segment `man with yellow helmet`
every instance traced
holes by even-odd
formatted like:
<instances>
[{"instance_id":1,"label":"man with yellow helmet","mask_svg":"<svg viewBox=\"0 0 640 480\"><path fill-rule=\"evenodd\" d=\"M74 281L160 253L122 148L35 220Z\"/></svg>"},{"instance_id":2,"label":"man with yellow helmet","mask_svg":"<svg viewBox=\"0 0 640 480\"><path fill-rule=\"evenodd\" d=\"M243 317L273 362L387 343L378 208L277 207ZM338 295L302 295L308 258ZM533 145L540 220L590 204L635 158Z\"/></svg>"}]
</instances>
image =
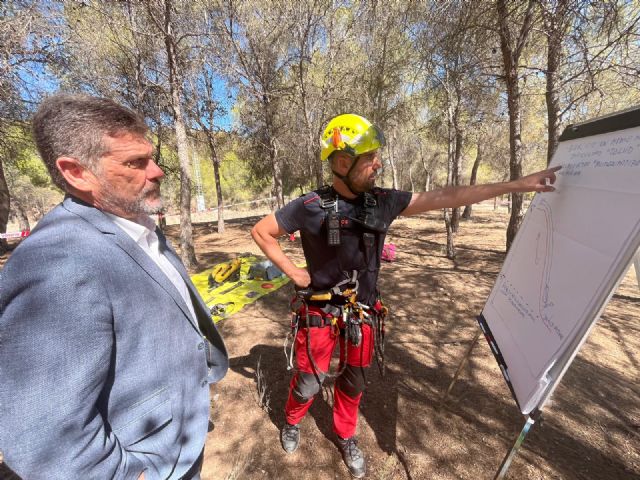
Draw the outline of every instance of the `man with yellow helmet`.
<instances>
[{"instance_id":1,"label":"man with yellow helmet","mask_svg":"<svg viewBox=\"0 0 640 480\"><path fill-rule=\"evenodd\" d=\"M352 193L356 195L369 190L373 187L377 173L382 166L379 156L379 149L385 146L386 142L383 134L378 128L363 117L353 114L343 114L332 119L326 127L321 138L321 161L330 159L331 169L334 175L343 182ZM331 159L332 155L342 158L350 164L345 175L334 168L334 163ZM374 173L365 178L367 171L354 168L359 164L370 164ZM344 152L340 155L333 155L338 152ZM354 177L359 174L360 178ZM377 159L377 164L373 161Z\"/></svg>"},{"instance_id":2,"label":"man with yellow helmet","mask_svg":"<svg viewBox=\"0 0 640 480\"><path fill-rule=\"evenodd\" d=\"M302 196L262 219L252 229L253 238L270 260L294 282L303 302L294 323L296 373L291 381L288 399L285 406L286 423L281 431L281 445L290 454L297 449L300 439L299 423L307 412L324 379L330 376L329 365L336 342L340 344L340 365L334 388L333 426L343 458L352 476L360 479L367 472L365 459L355 440L359 404L365 388L365 375L374 355L381 360L385 308L382 303L376 286L385 236L391 222L399 215L412 215L427 211L473 204L505 193L534 191L539 192L553 191L556 167L509 182L461 187L452 187L421 193L414 193L375 187L375 182L382 168L380 149L385 146L384 134L366 118L352 114L342 114L330 120L321 137L321 161L327 160L333 175L332 184ZM277 243L277 237L300 230L307 268L298 268L283 252Z\"/></svg>"}]
</instances>

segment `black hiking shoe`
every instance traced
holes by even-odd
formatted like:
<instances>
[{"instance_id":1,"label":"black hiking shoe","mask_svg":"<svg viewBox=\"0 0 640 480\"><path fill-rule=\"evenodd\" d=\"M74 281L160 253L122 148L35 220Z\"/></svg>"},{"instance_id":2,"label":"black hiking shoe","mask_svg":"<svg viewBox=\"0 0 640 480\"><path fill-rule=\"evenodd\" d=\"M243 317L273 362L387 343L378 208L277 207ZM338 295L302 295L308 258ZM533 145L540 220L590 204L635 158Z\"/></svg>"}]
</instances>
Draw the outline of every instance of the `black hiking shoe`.
<instances>
[{"instance_id":1,"label":"black hiking shoe","mask_svg":"<svg viewBox=\"0 0 640 480\"><path fill-rule=\"evenodd\" d=\"M285 426L282 428L280 436L282 446L284 450L288 453L292 453L298 448L300 440L300 429L298 425L291 425L285 422Z\"/></svg>"},{"instance_id":2,"label":"black hiking shoe","mask_svg":"<svg viewBox=\"0 0 640 480\"><path fill-rule=\"evenodd\" d=\"M338 445L341 451L343 459L351 475L355 478L363 478L366 472L366 462L362 451L357 446L357 442L354 436L346 439L338 438Z\"/></svg>"}]
</instances>

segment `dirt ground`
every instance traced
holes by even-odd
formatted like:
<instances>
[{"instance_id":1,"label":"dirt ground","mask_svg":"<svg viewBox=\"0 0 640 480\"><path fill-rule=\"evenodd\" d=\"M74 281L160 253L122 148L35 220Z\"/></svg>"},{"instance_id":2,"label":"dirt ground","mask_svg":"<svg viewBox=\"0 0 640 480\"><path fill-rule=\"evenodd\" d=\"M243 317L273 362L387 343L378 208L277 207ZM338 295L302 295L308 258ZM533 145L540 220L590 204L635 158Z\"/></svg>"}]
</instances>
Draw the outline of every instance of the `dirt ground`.
<instances>
[{"instance_id":1,"label":"dirt ground","mask_svg":"<svg viewBox=\"0 0 640 480\"><path fill-rule=\"evenodd\" d=\"M476 209L474 219L463 223L457 238L457 259L454 263L444 257L445 234L439 213L416 218L396 220L387 239L397 245L397 261L383 266L379 284L392 313L388 323L385 378L372 369L361 409L358 438L368 462L368 479L491 479L525 423L485 341L481 338L442 409L437 406L478 328L473 316L480 312L504 260L504 240L508 216L504 213ZM640 292L632 268L556 391L551 404L544 410L542 423L534 425L508 474L511 479L640 479ZM286 369L282 343L289 328L288 304L293 288L287 285L219 324L229 349L232 366L226 378L213 389L215 426L208 439L202 479L350 479L334 442L331 424L332 391L317 399L302 423L301 447L290 456L282 450L277 436L284 419L282 411L291 374ZM196 226L196 248L203 268L243 252L259 253L248 232L255 219L231 221L224 236L217 235L213 223ZM280 243L295 258L303 259L299 240ZM260 407L257 376L266 387L267 407Z\"/></svg>"},{"instance_id":2,"label":"dirt ground","mask_svg":"<svg viewBox=\"0 0 640 480\"><path fill-rule=\"evenodd\" d=\"M397 261L383 265L379 284L392 314L387 324L386 373L384 379L372 368L361 409L358 430L359 444L367 458L369 479L491 479L525 423L485 341L481 338L444 405L439 409L440 400L478 328L474 318L481 310L504 260L504 239L508 218L506 213L476 208L473 220L462 223L456 242L458 256L455 262L446 259L443 221L438 213L410 219L399 219L393 224L387 239L397 245ZM632 267L542 414L543 422L534 425L509 471L509 479L639 479L640 471L640 293ZM300 449L289 456L281 448L278 437L291 373L286 370L283 341L289 329L288 303L293 289L289 284L218 324L228 347L232 367L224 380L212 388L214 429L208 435L202 479L206 480L259 479L350 479L334 441L331 423L331 384L323 397L318 396L303 423ZM215 234L215 224L195 224L196 249L202 270L245 252L260 253L248 233L256 218L229 221L225 235ZM303 259L299 240L282 240L283 249L296 258ZM265 386L263 406L259 402L258 384ZM177 226L169 226L168 233L176 243Z\"/></svg>"}]
</instances>

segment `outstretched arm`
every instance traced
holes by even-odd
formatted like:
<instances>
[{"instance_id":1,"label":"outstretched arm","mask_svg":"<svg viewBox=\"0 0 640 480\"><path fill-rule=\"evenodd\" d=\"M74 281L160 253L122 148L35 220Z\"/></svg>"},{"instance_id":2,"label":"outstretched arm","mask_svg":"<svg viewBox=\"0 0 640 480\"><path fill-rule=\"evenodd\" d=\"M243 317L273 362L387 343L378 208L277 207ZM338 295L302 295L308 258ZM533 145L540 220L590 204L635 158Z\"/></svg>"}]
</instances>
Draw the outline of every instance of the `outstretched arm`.
<instances>
[{"instance_id":1,"label":"outstretched arm","mask_svg":"<svg viewBox=\"0 0 640 480\"><path fill-rule=\"evenodd\" d=\"M407 216L444 208L454 208L472 204L504 194L518 192L550 192L556 190L552 185L556 179L555 172L561 168L560 166L544 170L509 182L457 187L448 187L428 192L414 194L408 206L400 215Z\"/></svg>"},{"instance_id":2,"label":"outstretched arm","mask_svg":"<svg viewBox=\"0 0 640 480\"><path fill-rule=\"evenodd\" d=\"M277 238L288 233L278 225L276 218L274 214L269 214L258 222L253 228L251 233L254 240L269 259L299 287L306 288L311 282L310 276L307 270L296 266L283 252L278 243Z\"/></svg>"}]
</instances>

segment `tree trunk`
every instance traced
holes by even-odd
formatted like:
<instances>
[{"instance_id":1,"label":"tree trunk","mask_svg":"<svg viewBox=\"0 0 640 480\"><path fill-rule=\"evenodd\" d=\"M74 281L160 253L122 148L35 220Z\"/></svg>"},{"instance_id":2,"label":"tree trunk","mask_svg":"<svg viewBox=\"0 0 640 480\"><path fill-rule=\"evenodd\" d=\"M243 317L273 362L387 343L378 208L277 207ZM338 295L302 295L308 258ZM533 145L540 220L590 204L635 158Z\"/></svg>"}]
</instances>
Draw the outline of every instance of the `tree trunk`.
<instances>
[{"instance_id":1,"label":"tree trunk","mask_svg":"<svg viewBox=\"0 0 640 480\"><path fill-rule=\"evenodd\" d=\"M452 167L452 180L455 187L459 186L460 182L460 171L461 157L463 138L463 134L460 128L456 124L455 129L456 133L455 140L455 146L454 159ZM452 229L456 234L459 230L460 210L458 207L452 209L452 216L451 220L452 224Z\"/></svg>"},{"instance_id":2,"label":"tree trunk","mask_svg":"<svg viewBox=\"0 0 640 480\"><path fill-rule=\"evenodd\" d=\"M194 269L198 264L193 244L191 214L191 162L189 157L186 131L181 102L182 92L181 74L178 70L174 40L172 32L171 12L172 6L171 0L165 0L165 42L169 75L169 80L172 106L174 113L177 151L180 164L180 240L182 261L187 269Z\"/></svg>"},{"instance_id":3,"label":"tree trunk","mask_svg":"<svg viewBox=\"0 0 640 480\"><path fill-rule=\"evenodd\" d=\"M154 119L157 125L155 134L154 136L156 140L154 155L154 161L157 165L161 165L162 159L162 142L163 130L161 121L161 117L160 108L157 108L157 115Z\"/></svg>"},{"instance_id":4,"label":"tree trunk","mask_svg":"<svg viewBox=\"0 0 640 480\"><path fill-rule=\"evenodd\" d=\"M452 168L452 185L458 187L460 183L460 171L462 155L463 141L464 134L460 119L461 111L460 105L461 103L461 91L460 78L458 74L453 77L455 88L455 105L453 119L453 124L455 144ZM452 216L451 220L453 232L457 233L459 229L460 213L460 209L455 207L452 211Z\"/></svg>"},{"instance_id":5,"label":"tree trunk","mask_svg":"<svg viewBox=\"0 0 640 480\"><path fill-rule=\"evenodd\" d=\"M320 188L323 184L322 164L319 162L320 155L315 153L320 151L317 145L316 134L314 130L308 105L307 96L307 85L305 79L305 75L306 71L305 67L310 58L308 51L308 43L311 27L310 22L312 16L308 16L302 30L304 32L300 38L299 49L300 47L300 54L297 71L297 80L300 92L300 98L302 114L304 119L307 138L308 138L306 147L307 159L312 167L311 178L315 177L316 188Z\"/></svg>"},{"instance_id":6,"label":"tree trunk","mask_svg":"<svg viewBox=\"0 0 640 480\"><path fill-rule=\"evenodd\" d=\"M546 88L545 97L547 109L548 131L547 165L549 165L558 145L558 141L560 134L560 101L558 93L558 69L562 52L562 43L564 35L562 24L567 8L567 0L559 0L554 12L546 12L545 17L545 29L547 33L547 41L548 43L547 54Z\"/></svg>"},{"instance_id":7,"label":"tree trunk","mask_svg":"<svg viewBox=\"0 0 640 480\"><path fill-rule=\"evenodd\" d=\"M298 66L298 82L300 89L300 96L302 112L305 123L305 128L308 140L306 148L308 159L311 163L317 189L320 188L324 183L323 179L322 164L320 161L320 153L312 123L310 119L310 113L307 104L307 92L305 78L305 62L307 57L301 54ZM306 47L307 35L305 35L301 48L302 52Z\"/></svg>"},{"instance_id":8,"label":"tree trunk","mask_svg":"<svg viewBox=\"0 0 640 480\"><path fill-rule=\"evenodd\" d=\"M447 236L446 253L446 257L451 260L455 259L454 234L452 226L452 222L450 213L450 209L444 209L444 218L446 229Z\"/></svg>"},{"instance_id":9,"label":"tree trunk","mask_svg":"<svg viewBox=\"0 0 640 480\"><path fill-rule=\"evenodd\" d=\"M315 176L317 189L321 187L325 184L323 173L323 163L320 159L320 148L314 148L313 150L312 161L313 169Z\"/></svg>"},{"instance_id":10,"label":"tree trunk","mask_svg":"<svg viewBox=\"0 0 640 480\"><path fill-rule=\"evenodd\" d=\"M391 141L392 139L391 147L389 150L389 154L390 164L392 176L392 188L397 190L398 186L398 179L396 163L395 155L396 135L395 129L392 130Z\"/></svg>"},{"instance_id":11,"label":"tree trunk","mask_svg":"<svg viewBox=\"0 0 640 480\"><path fill-rule=\"evenodd\" d=\"M432 174L430 169L426 162L422 153L422 146L420 149L421 154L420 155L422 165L425 172L425 191L430 191L431 187ZM431 164L433 165L439 154L437 153L433 155Z\"/></svg>"},{"instance_id":12,"label":"tree trunk","mask_svg":"<svg viewBox=\"0 0 640 480\"><path fill-rule=\"evenodd\" d=\"M10 195L4 172L3 163L0 158L0 233L6 233L10 210ZM4 239L0 239L0 254L8 250L8 242Z\"/></svg>"},{"instance_id":13,"label":"tree trunk","mask_svg":"<svg viewBox=\"0 0 640 480\"><path fill-rule=\"evenodd\" d=\"M483 146L482 141L478 140L477 145L477 154L473 164L470 178L469 185L472 186L476 184L477 176L477 172L482 159L483 153ZM472 205L466 205L464 211L461 217L467 220L471 218L472 209Z\"/></svg>"},{"instance_id":14,"label":"tree trunk","mask_svg":"<svg viewBox=\"0 0 640 480\"><path fill-rule=\"evenodd\" d=\"M273 195L276 200L276 204L277 208L282 208L284 205L283 180L282 177L282 168L278 158L278 153L277 148L274 141L270 137L269 143L270 147L269 150L269 154L273 168L274 176Z\"/></svg>"},{"instance_id":15,"label":"tree trunk","mask_svg":"<svg viewBox=\"0 0 640 480\"><path fill-rule=\"evenodd\" d=\"M508 105L509 115L510 147L510 180L516 180L522 176L522 152L520 106L520 94L516 75L507 84ZM511 199L510 206L511 215L507 230L506 245L508 251L514 239L521 224L523 217L522 207L523 199L522 193L516 192L510 195Z\"/></svg>"},{"instance_id":16,"label":"tree trunk","mask_svg":"<svg viewBox=\"0 0 640 480\"><path fill-rule=\"evenodd\" d=\"M224 202L221 185L220 172L220 160L218 156L214 141L211 137L213 133L209 131L209 144L214 172L214 178L216 190L217 206L217 230L219 234L223 234L225 230L224 219Z\"/></svg>"},{"instance_id":17,"label":"tree trunk","mask_svg":"<svg viewBox=\"0 0 640 480\"><path fill-rule=\"evenodd\" d=\"M315 176L317 189L323 186L325 182L323 176L323 162L320 161L320 152L319 148L313 148L312 161L313 168Z\"/></svg>"},{"instance_id":18,"label":"tree trunk","mask_svg":"<svg viewBox=\"0 0 640 480\"><path fill-rule=\"evenodd\" d=\"M409 168L409 173L410 187L412 192L415 192L415 186L412 171L413 164L412 166L410 163Z\"/></svg>"},{"instance_id":19,"label":"tree trunk","mask_svg":"<svg viewBox=\"0 0 640 480\"><path fill-rule=\"evenodd\" d=\"M448 134L447 159L447 187L454 187L455 141L455 137L453 125L453 112L450 102L447 110L448 114ZM454 218L455 214L451 212L456 209L444 209L444 215L447 237L447 246L446 255L450 260L455 258L454 236L456 232L456 229L454 225Z\"/></svg>"},{"instance_id":20,"label":"tree trunk","mask_svg":"<svg viewBox=\"0 0 640 480\"><path fill-rule=\"evenodd\" d=\"M497 5L500 39L504 70L504 79L506 86L509 117L510 152L510 180L516 180L522 176L522 155L521 122L519 76L519 69L518 64L525 40L531 28L534 0L530 0L524 17L520 34L515 47L512 46L511 32L509 28L509 14L506 0L498 0ZM522 207L523 201L523 193L511 193L511 214L506 236L506 248L509 249L521 224L523 217Z\"/></svg>"},{"instance_id":21,"label":"tree trunk","mask_svg":"<svg viewBox=\"0 0 640 480\"><path fill-rule=\"evenodd\" d=\"M175 116L175 128L177 149L180 165L180 224L181 256L187 270L197 266L197 260L193 243L191 213L191 162L189 157L185 125L181 107L179 103L181 97L176 93L172 93L172 100Z\"/></svg>"},{"instance_id":22,"label":"tree trunk","mask_svg":"<svg viewBox=\"0 0 640 480\"><path fill-rule=\"evenodd\" d=\"M266 133L267 138L265 143L268 150L268 156L272 169L273 175L272 194L275 198L277 208L282 208L284 205L283 182L282 175L282 168L279 161L278 156L277 146L275 142L275 135L271 107L268 97L265 93L262 99L263 110L265 119Z\"/></svg>"},{"instance_id":23,"label":"tree trunk","mask_svg":"<svg viewBox=\"0 0 640 480\"><path fill-rule=\"evenodd\" d=\"M21 232L30 230L30 224L27 213L23 207L22 203L15 198L14 198L12 207L14 212L15 217L18 222L18 228Z\"/></svg>"}]
</instances>

